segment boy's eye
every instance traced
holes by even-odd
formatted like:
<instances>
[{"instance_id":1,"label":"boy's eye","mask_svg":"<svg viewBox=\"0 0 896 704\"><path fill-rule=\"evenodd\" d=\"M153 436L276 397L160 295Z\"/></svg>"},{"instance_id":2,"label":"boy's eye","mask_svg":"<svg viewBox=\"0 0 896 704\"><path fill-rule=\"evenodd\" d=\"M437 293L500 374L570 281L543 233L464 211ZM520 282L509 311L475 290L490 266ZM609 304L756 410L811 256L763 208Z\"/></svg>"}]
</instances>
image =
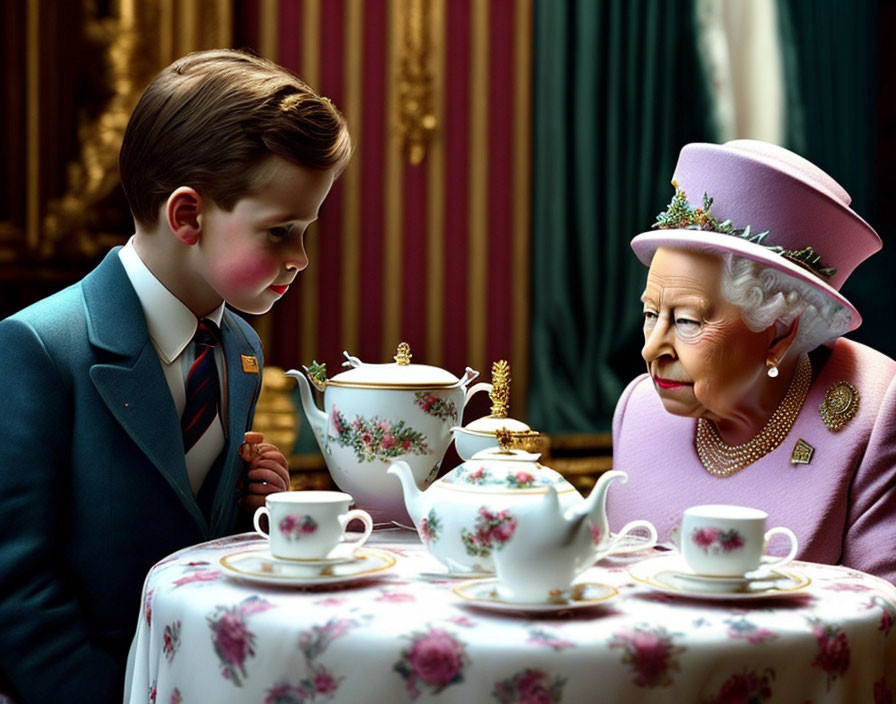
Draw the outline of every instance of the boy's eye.
<instances>
[{"instance_id":1,"label":"boy's eye","mask_svg":"<svg viewBox=\"0 0 896 704\"><path fill-rule=\"evenodd\" d=\"M280 226L269 228L268 232L270 239L274 242L279 242L288 237L293 229L292 225L287 226Z\"/></svg>"}]
</instances>

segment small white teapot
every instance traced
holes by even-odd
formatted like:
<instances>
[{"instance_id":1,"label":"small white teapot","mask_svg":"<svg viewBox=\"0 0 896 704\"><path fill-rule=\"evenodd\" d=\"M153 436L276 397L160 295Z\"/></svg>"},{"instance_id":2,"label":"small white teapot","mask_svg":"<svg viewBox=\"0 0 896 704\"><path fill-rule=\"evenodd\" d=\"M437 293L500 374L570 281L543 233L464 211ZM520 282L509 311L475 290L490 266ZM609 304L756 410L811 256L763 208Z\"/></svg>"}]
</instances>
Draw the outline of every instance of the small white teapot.
<instances>
[{"instance_id":1,"label":"small white teapot","mask_svg":"<svg viewBox=\"0 0 896 704\"><path fill-rule=\"evenodd\" d=\"M555 567L543 567L538 563L543 557L545 566L561 560L566 566L563 573L579 573L613 550L622 538L638 528L647 529L650 545L656 541L656 530L647 521L632 521L616 536L610 535L605 506L606 491L614 479L628 479L623 471L610 471L601 476L587 500L559 473L538 463L540 455L510 448L514 433L498 430L497 437L500 447L481 451L438 480L425 491L420 490L407 463L400 461L393 463L387 471L400 479L407 509L425 547L454 574L493 573L501 557L510 585L517 570L538 585L536 591L548 593L553 587L548 573ZM541 538L531 538L530 533L541 533Z\"/></svg>"}]
</instances>

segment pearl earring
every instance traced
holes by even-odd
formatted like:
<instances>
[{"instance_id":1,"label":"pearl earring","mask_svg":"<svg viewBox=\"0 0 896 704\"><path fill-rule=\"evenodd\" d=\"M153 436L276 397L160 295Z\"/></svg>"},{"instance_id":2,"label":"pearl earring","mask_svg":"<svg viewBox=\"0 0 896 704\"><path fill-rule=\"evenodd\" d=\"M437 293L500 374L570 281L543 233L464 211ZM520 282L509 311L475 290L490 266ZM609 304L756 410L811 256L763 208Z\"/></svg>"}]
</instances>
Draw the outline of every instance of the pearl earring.
<instances>
[{"instance_id":1,"label":"pearl earring","mask_svg":"<svg viewBox=\"0 0 896 704\"><path fill-rule=\"evenodd\" d=\"M770 378L774 378L778 376L779 372L776 362L773 360L766 360L767 369L767 373Z\"/></svg>"}]
</instances>

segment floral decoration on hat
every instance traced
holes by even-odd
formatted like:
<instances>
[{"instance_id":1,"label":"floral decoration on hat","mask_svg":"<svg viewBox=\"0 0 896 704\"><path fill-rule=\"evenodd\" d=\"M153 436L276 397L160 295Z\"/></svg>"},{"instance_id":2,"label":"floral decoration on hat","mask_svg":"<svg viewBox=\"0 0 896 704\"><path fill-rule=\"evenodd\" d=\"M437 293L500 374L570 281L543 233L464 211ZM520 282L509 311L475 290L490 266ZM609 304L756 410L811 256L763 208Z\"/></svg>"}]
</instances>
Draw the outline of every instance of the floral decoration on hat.
<instances>
[{"instance_id":1,"label":"floral decoration on hat","mask_svg":"<svg viewBox=\"0 0 896 704\"><path fill-rule=\"evenodd\" d=\"M765 244L764 240L768 236L769 230L753 233L749 225L738 229L728 220L721 222L710 213L714 199L704 192L702 207L695 207L690 204L684 191L680 189L677 182L673 179L672 184L675 189L675 194L666 209L658 215L652 227L660 229L678 229L701 230L734 236L758 245L774 253L778 254L824 279L828 279L837 273L835 268L823 266L820 257L810 245L797 250L786 249L780 246Z\"/></svg>"}]
</instances>

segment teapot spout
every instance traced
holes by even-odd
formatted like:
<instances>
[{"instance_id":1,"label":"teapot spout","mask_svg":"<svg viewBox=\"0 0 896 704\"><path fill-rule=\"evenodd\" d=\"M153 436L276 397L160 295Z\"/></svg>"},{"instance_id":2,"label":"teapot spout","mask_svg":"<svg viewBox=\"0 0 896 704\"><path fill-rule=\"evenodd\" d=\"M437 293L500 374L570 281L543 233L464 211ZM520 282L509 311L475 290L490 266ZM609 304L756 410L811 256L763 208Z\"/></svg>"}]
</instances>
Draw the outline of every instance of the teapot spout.
<instances>
[{"instance_id":1,"label":"teapot spout","mask_svg":"<svg viewBox=\"0 0 896 704\"><path fill-rule=\"evenodd\" d=\"M409 464L402 460L398 460L390 465L386 473L396 476L401 484L406 510L416 526L419 525L421 518L425 512L423 506L423 493L418 486L414 478L412 470Z\"/></svg>"},{"instance_id":2,"label":"teapot spout","mask_svg":"<svg viewBox=\"0 0 896 704\"><path fill-rule=\"evenodd\" d=\"M327 420L327 415L317 407L313 397L310 384L305 375L295 369L284 372L286 376L296 379L298 386L303 410L311 428L315 438L322 451L325 451L325 443Z\"/></svg>"},{"instance_id":3,"label":"teapot spout","mask_svg":"<svg viewBox=\"0 0 896 704\"><path fill-rule=\"evenodd\" d=\"M588 497L582 502L569 508L565 515L566 520L572 522L578 522L588 518L600 536L609 536L609 525L606 510L606 498L609 485L618 478L623 483L627 482L628 476L626 472L619 470L613 470L603 473L600 477Z\"/></svg>"}]
</instances>

